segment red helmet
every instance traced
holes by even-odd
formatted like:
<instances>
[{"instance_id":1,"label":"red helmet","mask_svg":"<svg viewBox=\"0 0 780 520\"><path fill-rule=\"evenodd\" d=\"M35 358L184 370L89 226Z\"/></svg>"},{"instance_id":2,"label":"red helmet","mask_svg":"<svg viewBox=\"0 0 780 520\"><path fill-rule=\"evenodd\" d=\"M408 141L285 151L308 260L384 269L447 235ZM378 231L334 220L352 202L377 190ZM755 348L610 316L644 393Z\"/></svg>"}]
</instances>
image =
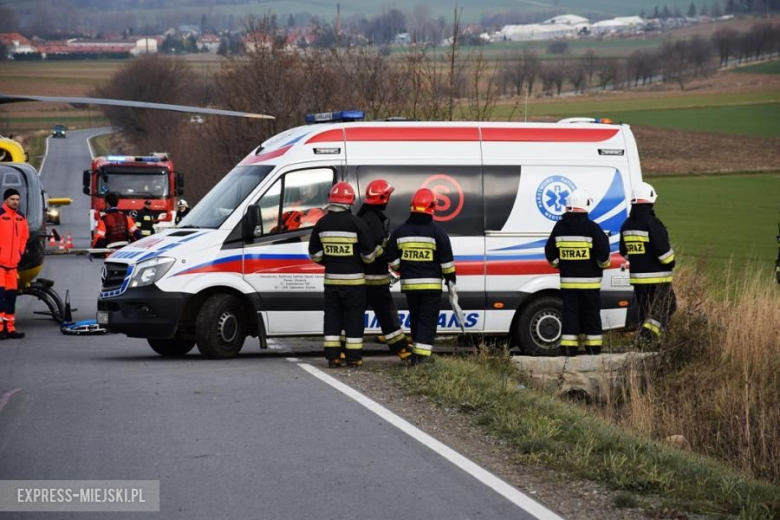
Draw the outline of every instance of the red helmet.
<instances>
[{"instance_id":1,"label":"red helmet","mask_svg":"<svg viewBox=\"0 0 780 520\"><path fill-rule=\"evenodd\" d=\"M382 179L378 179L373 181L372 181L367 185L365 203L372 205L383 205L388 203L391 195L395 189L388 182Z\"/></svg>"},{"instance_id":2,"label":"red helmet","mask_svg":"<svg viewBox=\"0 0 780 520\"><path fill-rule=\"evenodd\" d=\"M295 230L301 228L301 221L303 217L303 212L296 210L290 210L282 213L282 230L287 231Z\"/></svg>"},{"instance_id":3,"label":"red helmet","mask_svg":"<svg viewBox=\"0 0 780 520\"><path fill-rule=\"evenodd\" d=\"M437 202L436 196L432 190L425 188L423 188L418 190L412 198L411 207L411 212L416 213L420 213L434 215Z\"/></svg>"},{"instance_id":4,"label":"red helmet","mask_svg":"<svg viewBox=\"0 0 780 520\"><path fill-rule=\"evenodd\" d=\"M354 190L349 183L342 181L335 184L331 189L329 193L329 203L352 205L356 198Z\"/></svg>"}]
</instances>

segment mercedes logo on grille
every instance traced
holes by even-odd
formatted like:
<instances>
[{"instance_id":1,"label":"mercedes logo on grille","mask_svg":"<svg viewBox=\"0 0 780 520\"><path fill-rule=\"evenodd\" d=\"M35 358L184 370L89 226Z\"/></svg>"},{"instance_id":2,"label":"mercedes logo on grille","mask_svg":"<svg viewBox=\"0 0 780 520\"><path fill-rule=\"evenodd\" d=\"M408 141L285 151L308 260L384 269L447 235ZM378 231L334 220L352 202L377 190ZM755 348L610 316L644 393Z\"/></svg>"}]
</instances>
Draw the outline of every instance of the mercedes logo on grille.
<instances>
[{"instance_id":1,"label":"mercedes logo on grille","mask_svg":"<svg viewBox=\"0 0 780 520\"><path fill-rule=\"evenodd\" d=\"M105 285L106 280L108 277L108 270L106 266L105 265L102 267L101 276L101 283L104 287Z\"/></svg>"}]
</instances>

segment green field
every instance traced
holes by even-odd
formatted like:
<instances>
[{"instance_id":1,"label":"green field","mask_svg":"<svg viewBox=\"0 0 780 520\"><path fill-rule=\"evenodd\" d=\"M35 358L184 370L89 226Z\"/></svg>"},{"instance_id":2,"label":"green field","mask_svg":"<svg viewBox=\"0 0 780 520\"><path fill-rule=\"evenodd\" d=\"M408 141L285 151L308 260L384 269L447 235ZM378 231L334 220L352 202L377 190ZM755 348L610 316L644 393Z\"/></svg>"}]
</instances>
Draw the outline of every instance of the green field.
<instances>
[{"instance_id":1,"label":"green field","mask_svg":"<svg viewBox=\"0 0 780 520\"><path fill-rule=\"evenodd\" d=\"M715 132L727 134L750 135L761 137L780 137L780 103L735 106L705 107L700 108L655 110L621 111L607 111L600 115L617 121L634 125L644 125L694 131Z\"/></svg>"},{"instance_id":2,"label":"green field","mask_svg":"<svg viewBox=\"0 0 780 520\"><path fill-rule=\"evenodd\" d=\"M561 98L551 102L547 100L540 102L534 98L529 99L528 108L528 118L539 116L559 116L563 117L580 116L606 117L617 112L654 111L668 109L697 108L776 103L780 102L780 91L764 91L759 92L695 95L662 96L615 99L594 97L582 98ZM499 119L508 117L513 109L513 105L499 105L494 112L494 117ZM519 111L515 110L515 117L520 116Z\"/></svg>"},{"instance_id":3,"label":"green field","mask_svg":"<svg viewBox=\"0 0 780 520\"><path fill-rule=\"evenodd\" d=\"M748 66L735 68L733 72L737 73L760 74L780 74L780 59L775 61L772 61Z\"/></svg>"},{"instance_id":4,"label":"green field","mask_svg":"<svg viewBox=\"0 0 780 520\"><path fill-rule=\"evenodd\" d=\"M710 271L724 268L731 259L734 269L740 270L756 261L769 269L773 264L777 254L776 238L780 216L780 173L765 174L689 177L679 177L651 180L659 194L656 206L657 214L667 225L673 245L681 259L701 258L706 259Z\"/></svg>"}]
</instances>

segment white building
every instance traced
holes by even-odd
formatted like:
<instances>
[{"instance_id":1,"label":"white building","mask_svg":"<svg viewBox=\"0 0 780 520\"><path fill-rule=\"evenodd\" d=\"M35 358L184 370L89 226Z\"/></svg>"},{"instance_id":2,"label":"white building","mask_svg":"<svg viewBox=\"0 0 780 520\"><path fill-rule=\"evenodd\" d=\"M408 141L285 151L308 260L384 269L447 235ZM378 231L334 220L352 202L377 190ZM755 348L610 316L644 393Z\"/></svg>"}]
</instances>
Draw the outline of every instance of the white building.
<instances>
[{"instance_id":1,"label":"white building","mask_svg":"<svg viewBox=\"0 0 780 520\"><path fill-rule=\"evenodd\" d=\"M546 20L541 24L569 25L574 26L589 25L590 23L588 19L577 15L568 14L566 15L560 15Z\"/></svg>"},{"instance_id":2,"label":"white building","mask_svg":"<svg viewBox=\"0 0 780 520\"><path fill-rule=\"evenodd\" d=\"M499 33L502 40L515 41L542 41L560 39L569 39L576 38L580 30L573 26L561 24L529 24L527 25L506 25Z\"/></svg>"},{"instance_id":3,"label":"white building","mask_svg":"<svg viewBox=\"0 0 780 520\"><path fill-rule=\"evenodd\" d=\"M136 41L134 48L130 50L130 51L133 56L137 56L143 54L155 54L158 52L157 41L155 38L143 38Z\"/></svg>"},{"instance_id":4,"label":"white building","mask_svg":"<svg viewBox=\"0 0 780 520\"><path fill-rule=\"evenodd\" d=\"M592 24L591 31L595 34L607 34L614 33L637 32L641 30L646 25L646 21L636 15L631 17L620 17L609 20L605 20Z\"/></svg>"}]
</instances>

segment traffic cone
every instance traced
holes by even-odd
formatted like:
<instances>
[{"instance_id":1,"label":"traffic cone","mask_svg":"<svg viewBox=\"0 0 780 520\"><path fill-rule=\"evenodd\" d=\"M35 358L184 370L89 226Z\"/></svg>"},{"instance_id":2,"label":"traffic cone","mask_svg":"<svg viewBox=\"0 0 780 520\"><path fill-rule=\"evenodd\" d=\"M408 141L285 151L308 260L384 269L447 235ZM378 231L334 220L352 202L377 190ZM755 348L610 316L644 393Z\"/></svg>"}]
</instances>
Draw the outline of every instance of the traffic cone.
<instances>
[{"instance_id":1,"label":"traffic cone","mask_svg":"<svg viewBox=\"0 0 780 520\"><path fill-rule=\"evenodd\" d=\"M66 249L66 237L62 236L61 237L59 241L59 245L58 250L61 251L65 251Z\"/></svg>"},{"instance_id":2,"label":"traffic cone","mask_svg":"<svg viewBox=\"0 0 780 520\"><path fill-rule=\"evenodd\" d=\"M71 233L68 233L67 237L66 246L66 247L68 250L73 249L73 241Z\"/></svg>"},{"instance_id":3,"label":"traffic cone","mask_svg":"<svg viewBox=\"0 0 780 520\"><path fill-rule=\"evenodd\" d=\"M53 232L49 235L49 239L48 246L53 248L57 246L57 244L54 233Z\"/></svg>"}]
</instances>

